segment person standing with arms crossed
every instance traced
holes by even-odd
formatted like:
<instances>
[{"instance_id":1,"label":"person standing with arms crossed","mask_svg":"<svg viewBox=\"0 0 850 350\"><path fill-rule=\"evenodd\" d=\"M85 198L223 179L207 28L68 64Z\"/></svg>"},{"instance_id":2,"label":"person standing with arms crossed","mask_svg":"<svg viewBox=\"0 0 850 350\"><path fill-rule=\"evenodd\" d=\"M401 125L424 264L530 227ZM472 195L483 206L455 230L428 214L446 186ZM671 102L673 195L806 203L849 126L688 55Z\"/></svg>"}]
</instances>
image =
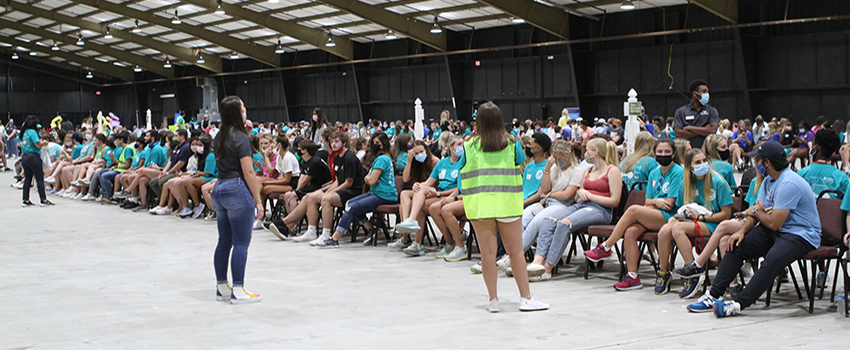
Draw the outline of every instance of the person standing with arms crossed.
<instances>
[{"instance_id":1,"label":"person standing with arms crossed","mask_svg":"<svg viewBox=\"0 0 850 350\"><path fill-rule=\"evenodd\" d=\"M504 120L500 108L489 101L478 108L477 121L477 134L464 143L464 153L460 160L462 167L460 172L463 185L465 214L476 231L482 256L482 270L490 301L487 310L491 312L500 312L500 304L497 294L496 254L497 246L497 229L511 260L512 266L518 267L513 272L521 297L519 309L525 311L548 310L549 305L535 300L530 291L524 255L522 248L522 236L521 218L523 210L523 196L520 164L525 161L524 152L518 140L508 134L504 127Z\"/></svg>"},{"instance_id":2,"label":"person standing with arms crossed","mask_svg":"<svg viewBox=\"0 0 850 350\"><path fill-rule=\"evenodd\" d=\"M709 100L709 92L707 83L702 80L695 80L690 85L690 90L692 94L690 103L677 109L675 113L673 127L676 137L690 140L692 148L701 148L704 141L707 136L715 133L719 125L719 116L717 110L708 104Z\"/></svg>"},{"instance_id":3,"label":"person standing with arms crossed","mask_svg":"<svg viewBox=\"0 0 850 350\"><path fill-rule=\"evenodd\" d=\"M248 247L251 239L254 219L261 220L264 216L260 194L260 186L253 168L253 150L244 126L247 115L242 100L236 96L228 96L220 102L221 119L221 129L214 142L219 179L212 190L212 199L216 208L219 238L214 257L214 265L217 281L217 301L229 301L233 304L255 303L261 301L261 296L247 291L243 286ZM232 289L228 286L227 271L229 256L233 282Z\"/></svg>"}]
</instances>

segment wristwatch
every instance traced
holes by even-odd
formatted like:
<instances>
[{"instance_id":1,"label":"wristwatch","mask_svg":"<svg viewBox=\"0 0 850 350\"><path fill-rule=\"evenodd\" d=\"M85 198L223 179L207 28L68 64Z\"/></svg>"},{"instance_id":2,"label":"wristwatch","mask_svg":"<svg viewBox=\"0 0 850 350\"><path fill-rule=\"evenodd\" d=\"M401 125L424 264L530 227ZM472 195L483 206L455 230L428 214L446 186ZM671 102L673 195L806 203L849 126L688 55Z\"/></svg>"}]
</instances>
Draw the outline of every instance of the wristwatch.
<instances>
[{"instance_id":1,"label":"wristwatch","mask_svg":"<svg viewBox=\"0 0 850 350\"><path fill-rule=\"evenodd\" d=\"M755 214L757 212L759 208L758 207L754 207L752 211L752 214Z\"/></svg>"},{"instance_id":2,"label":"wristwatch","mask_svg":"<svg viewBox=\"0 0 850 350\"><path fill-rule=\"evenodd\" d=\"M437 198L441 198L441 193L438 191L436 195Z\"/></svg>"}]
</instances>

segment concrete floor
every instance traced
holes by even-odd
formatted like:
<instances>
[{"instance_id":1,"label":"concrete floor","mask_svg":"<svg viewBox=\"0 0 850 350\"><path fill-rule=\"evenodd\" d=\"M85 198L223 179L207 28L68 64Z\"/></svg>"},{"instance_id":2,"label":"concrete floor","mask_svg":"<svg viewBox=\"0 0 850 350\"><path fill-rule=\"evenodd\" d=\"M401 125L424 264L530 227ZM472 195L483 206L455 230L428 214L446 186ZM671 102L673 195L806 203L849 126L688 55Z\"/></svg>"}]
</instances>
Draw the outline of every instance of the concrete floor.
<instances>
[{"instance_id":1,"label":"concrete floor","mask_svg":"<svg viewBox=\"0 0 850 350\"><path fill-rule=\"evenodd\" d=\"M215 301L212 257L217 235L215 223L128 212L114 207L53 198L55 208L20 208L20 191L9 187L13 174L0 172L0 264L2 268L0 343L2 349L151 348L181 349L248 348L332 349L419 348L427 349L576 348L740 348L758 344L758 348L845 347L850 319L839 318L829 300L816 301L814 315L809 315L790 287L783 290L768 309L761 302L735 318L717 319L710 314L689 314L676 294L682 287L677 283L670 295L653 295L651 269L643 269L644 290L617 293L611 287L617 277L615 263L583 280L578 265L567 266L550 282L531 284L537 298L552 305L549 311L521 314L517 309L519 297L513 280L500 273L499 285L503 313L486 313L487 294L481 276L469 273L470 262L448 263L428 257L409 258L381 247L363 247L359 242L328 251L279 240L268 231L255 231L247 265L246 288L264 297L260 304L235 306Z\"/></svg>"}]
</instances>

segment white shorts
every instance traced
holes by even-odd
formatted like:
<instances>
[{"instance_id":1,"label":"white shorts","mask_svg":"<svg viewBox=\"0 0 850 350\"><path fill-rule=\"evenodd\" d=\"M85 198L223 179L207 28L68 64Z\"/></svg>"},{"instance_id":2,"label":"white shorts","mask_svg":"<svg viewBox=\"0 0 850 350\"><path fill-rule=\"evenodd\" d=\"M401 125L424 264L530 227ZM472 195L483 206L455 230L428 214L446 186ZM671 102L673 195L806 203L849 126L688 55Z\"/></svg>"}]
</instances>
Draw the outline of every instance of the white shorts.
<instances>
[{"instance_id":1,"label":"white shorts","mask_svg":"<svg viewBox=\"0 0 850 350\"><path fill-rule=\"evenodd\" d=\"M515 221L521 218L520 216L516 216L518 217L501 218L495 219L498 221L496 222L505 223L510 223Z\"/></svg>"}]
</instances>

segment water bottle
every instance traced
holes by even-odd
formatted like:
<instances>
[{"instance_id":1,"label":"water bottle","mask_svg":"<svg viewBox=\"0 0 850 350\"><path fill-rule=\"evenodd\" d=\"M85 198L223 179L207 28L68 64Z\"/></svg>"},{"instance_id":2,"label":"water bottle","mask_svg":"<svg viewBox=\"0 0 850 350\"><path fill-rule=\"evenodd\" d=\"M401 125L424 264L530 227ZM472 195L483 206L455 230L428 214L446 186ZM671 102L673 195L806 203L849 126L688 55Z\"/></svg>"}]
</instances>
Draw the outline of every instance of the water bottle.
<instances>
[{"instance_id":1,"label":"water bottle","mask_svg":"<svg viewBox=\"0 0 850 350\"><path fill-rule=\"evenodd\" d=\"M836 299L837 305L837 313L842 316L845 316L845 296L844 287L841 287L837 293Z\"/></svg>"}]
</instances>

